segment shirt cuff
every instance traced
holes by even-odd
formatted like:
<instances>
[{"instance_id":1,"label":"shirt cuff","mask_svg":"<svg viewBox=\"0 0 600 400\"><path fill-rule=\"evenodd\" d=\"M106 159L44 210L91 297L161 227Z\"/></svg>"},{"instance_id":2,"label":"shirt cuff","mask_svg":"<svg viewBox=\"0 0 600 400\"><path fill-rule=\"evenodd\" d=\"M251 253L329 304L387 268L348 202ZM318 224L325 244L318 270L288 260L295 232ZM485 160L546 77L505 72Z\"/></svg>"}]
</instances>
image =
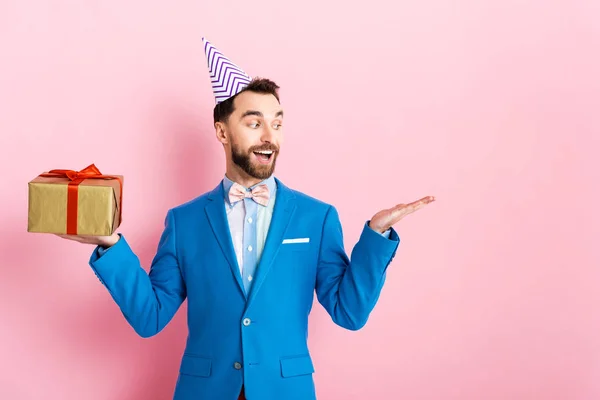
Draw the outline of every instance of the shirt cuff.
<instances>
[{"instance_id":1,"label":"shirt cuff","mask_svg":"<svg viewBox=\"0 0 600 400\"><path fill-rule=\"evenodd\" d=\"M375 231L374 229L370 227L368 222L370 222L369 220L367 223L368 228L376 232L386 238L389 239L391 231L391 228L382 233L380 232Z\"/></svg>"},{"instance_id":2,"label":"shirt cuff","mask_svg":"<svg viewBox=\"0 0 600 400\"><path fill-rule=\"evenodd\" d=\"M107 248L100 246L97 247L98 256L100 257L110 249L110 247ZM119 241L121 238L121 234L117 234L119 235Z\"/></svg>"}]
</instances>

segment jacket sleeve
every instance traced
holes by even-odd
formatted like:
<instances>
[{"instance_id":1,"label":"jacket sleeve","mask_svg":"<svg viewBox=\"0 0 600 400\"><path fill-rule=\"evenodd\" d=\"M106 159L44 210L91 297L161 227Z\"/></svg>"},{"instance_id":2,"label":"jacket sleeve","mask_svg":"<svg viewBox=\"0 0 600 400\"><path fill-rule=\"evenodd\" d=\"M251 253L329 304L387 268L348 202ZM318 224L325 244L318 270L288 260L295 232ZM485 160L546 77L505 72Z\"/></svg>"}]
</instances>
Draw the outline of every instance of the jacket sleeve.
<instances>
[{"instance_id":1,"label":"jacket sleeve","mask_svg":"<svg viewBox=\"0 0 600 400\"><path fill-rule=\"evenodd\" d=\"M179 266L177 256L176 232L173 211L169 209L165 221L165 227L161 236L156 254L153 259L149 274L141 267L139 259L126 242L125 237L121 236L117 243L100 254L98 246L92 254L89 263L101 282L107 289L128 322L141 337L150 337L161 331L172 318L186 297L186 288Z\"/></svg>"},{"instance_id":2,"label":"jacket sleeve","mask_svg":"<svg viewBox=\"0 0 600 400\"><path fill-rule=\"evenodd\" d=\"M316 288L317 298L336 324L350 330L358 330L364 326L380 295L385 279L387 268L395 255L400 241L396 232L392 227L388 238L370 228L366 222L359 240L353 249L350 260L344 249L342 228L337 210L331 205L325 217L319 253Z\"/></svg>"}]
</instances>

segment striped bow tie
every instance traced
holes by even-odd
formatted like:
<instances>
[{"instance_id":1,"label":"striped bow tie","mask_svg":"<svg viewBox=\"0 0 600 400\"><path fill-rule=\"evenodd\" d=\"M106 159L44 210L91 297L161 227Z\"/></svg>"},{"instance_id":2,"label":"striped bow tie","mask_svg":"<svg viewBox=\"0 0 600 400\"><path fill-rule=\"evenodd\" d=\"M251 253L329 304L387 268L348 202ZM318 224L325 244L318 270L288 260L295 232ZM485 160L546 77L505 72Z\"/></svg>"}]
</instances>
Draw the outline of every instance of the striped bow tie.
<instances>
[{"instance_id":1,"label":"striped bow tie","mask_svg":"<svg viewBox=\"0 0 600 400\"><path fill-rule=\"evenodd\" d=\"M232 205L239 201L243 200L245 198L252 198L255 202L264 206L267 206L270 198L270 195L268 187L266 184L262 184L255 187L250 191L247 191L244 187L237 183L234 183L231 187L229 191L229 200Z\"/></svg>"}]
</instances>

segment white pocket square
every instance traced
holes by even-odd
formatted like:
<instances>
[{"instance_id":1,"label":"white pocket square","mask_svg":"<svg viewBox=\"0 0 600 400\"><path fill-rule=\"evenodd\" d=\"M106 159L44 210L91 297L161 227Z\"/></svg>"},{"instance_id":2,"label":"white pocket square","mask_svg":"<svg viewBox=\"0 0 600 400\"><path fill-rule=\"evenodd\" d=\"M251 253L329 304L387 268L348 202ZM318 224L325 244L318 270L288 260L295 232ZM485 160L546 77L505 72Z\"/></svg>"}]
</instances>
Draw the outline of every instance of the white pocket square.
<instances>
[{"instance_id":1,"label":"white pocket square","mask_svg":"<svg viewBox=\"0 0 600 400\"><path fill-rule=\"evenodd\" d=\"M286 244L301 243L309 243L310 238L296 238L292 239L284 239L282 242L282 244Z\"/></svg>"}]
</instances>

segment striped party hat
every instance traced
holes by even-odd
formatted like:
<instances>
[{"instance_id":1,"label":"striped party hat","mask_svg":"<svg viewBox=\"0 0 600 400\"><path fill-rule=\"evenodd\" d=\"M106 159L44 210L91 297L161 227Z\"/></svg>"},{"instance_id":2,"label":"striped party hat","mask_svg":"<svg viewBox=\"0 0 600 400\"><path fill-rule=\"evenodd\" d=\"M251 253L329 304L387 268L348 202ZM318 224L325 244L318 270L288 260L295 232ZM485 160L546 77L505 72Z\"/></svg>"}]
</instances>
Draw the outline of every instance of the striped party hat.
<instances>
[{"instance_id":1,"label":"striped party hat","mask_svg":"<svg viewBox=\"0 0 600 400\"><path fill-rule=\"evenodd\" d=\"M216 48L203 37L204 48L210 74L212 87L215 98L217 104L226 100L234 96L245 88L250 82L252 78L226 57Z\"/></svg>"}]
</instances>

